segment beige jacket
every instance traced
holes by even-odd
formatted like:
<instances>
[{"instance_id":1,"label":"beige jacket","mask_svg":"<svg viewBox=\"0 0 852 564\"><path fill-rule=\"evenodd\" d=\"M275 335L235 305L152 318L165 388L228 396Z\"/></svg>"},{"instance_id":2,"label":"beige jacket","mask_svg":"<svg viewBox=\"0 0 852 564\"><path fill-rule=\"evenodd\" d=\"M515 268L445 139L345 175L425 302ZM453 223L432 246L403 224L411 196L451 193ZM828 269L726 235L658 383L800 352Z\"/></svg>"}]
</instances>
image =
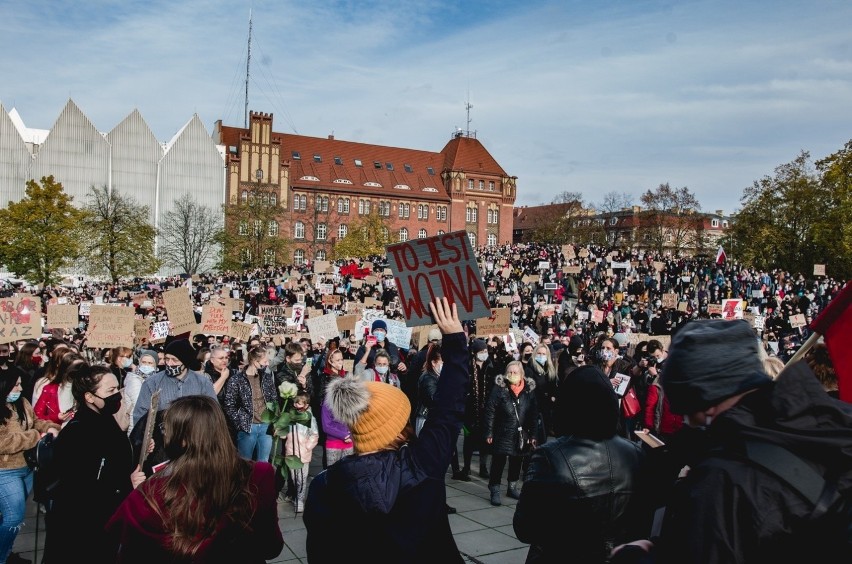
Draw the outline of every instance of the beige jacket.
<instances>
[{"instance_id":1,"label":"beige jacket","mask_svg":"<svg viewBox=\"0 0 852 564\"><path fill-rule=\"evenodd\" d=\"M9 406L12 410L12 414L5 423L0 424L0 469L14 469L21 468L27 465L22 452L35 446L44 432L51 428L60 429L53 422L36 419L31 405L27 399L23 398L26 419L23 426L18 418L17 412L13 406Z\"/></svg>"}]
</instances>

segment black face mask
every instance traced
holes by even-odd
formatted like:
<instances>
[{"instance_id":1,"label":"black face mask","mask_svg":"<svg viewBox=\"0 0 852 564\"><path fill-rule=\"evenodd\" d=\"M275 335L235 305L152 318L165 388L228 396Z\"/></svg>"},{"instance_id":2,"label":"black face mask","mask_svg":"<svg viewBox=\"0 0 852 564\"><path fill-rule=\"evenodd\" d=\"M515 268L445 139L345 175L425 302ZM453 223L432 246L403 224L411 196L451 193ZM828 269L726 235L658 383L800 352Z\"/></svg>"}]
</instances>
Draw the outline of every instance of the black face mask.
<instances>
[{"instance_id":1,"label":"black face mask","mask_svg":"<svg viewBox=\"0 0 852 564\"><path fill-rule=\"evenodd\" d=\"M120 391L104 398L95 394L96 396L104 401L104 406L100 409L100 413L106 415L114 415L120 408L122 399Z\"/></svg>"}]
</instances>

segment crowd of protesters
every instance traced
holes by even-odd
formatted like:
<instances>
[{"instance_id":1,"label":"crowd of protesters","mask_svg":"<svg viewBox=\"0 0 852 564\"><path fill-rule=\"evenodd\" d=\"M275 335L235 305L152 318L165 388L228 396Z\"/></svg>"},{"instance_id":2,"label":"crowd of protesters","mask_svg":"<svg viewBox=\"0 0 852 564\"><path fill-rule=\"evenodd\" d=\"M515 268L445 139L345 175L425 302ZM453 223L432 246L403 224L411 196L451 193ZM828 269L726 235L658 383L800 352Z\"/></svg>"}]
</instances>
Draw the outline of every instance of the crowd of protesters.
<instances>
[{"instance_id":1,"label":"crowd of protesters","mask_svg":"<svg viewBox=\"0 0 852 564\"><path fill-rule=\"evenodd\" d=\"M98 349L87 347L88 317L80 314L77 328L47 331L39 337L0 344L0 374L8 389L7 407L20 400L18 430L17 453L33 447L42 432L55 433L86 414L122 449L115 431L127 436L132 453L104 475L114 482L112 497L101 504L96 521L104 524L132 490L157 473L158 465L196 451L176 443L167 418L169 403L200 394L220 404L231 443L226 453L265 464L275 457L263 412L285 381L296 386L302 410L311 412L315 433L309 444L322 448L324 469L353 454L371 453L354 427L357 417L342 417L325 398L345 380L389 384L408 400L401 442L387 436L395 450L418 435L430 419L446 356L441 356L442 334L436 329L420 342L394 343L387 338L389 320L402 320L403 314L386 258L376 256L273 268L131 280L118 285L94 281L39 289L6 288L5 296L28 292L41 297L43 309L55 304L105 303L134 307L136 318L169 321L162 294L174 288L186 287L199 322L204 304L242 299L232 318L254 326L245 342L230 335L135 335L133 346ZM763 271L729 260L663 256L594 246L582 248L528 243L481 249L476 254L490 306L510 310L509 328L496 334L478 334L475 320L461 323L467 338L464 409L458 414L465 430L461 461L452 441L452 456L443 462L443 473L451 465L453 479L469 481L474 452L479 454L479 476L488 480L492 505L501 505L501 479L508 462L507 496L522 499L521 483L535 480L534 452L570 431L595 442L617 435L625 466L638 470L644 442L637 436L647 431L669 443L683 429L683 411L673 410L662 380L671 340L693 321L739 317L762 359L787 361L810 335L809 324L843 288L845 281L775 270ZM360 334L342 330L337 338L311 338L305 321L315 314L358 315L370 308L381 312ZM109 526L124 539L135 538L130 508L148 502L155 512L176 485L167 484L124 503ZM279 498L291 501L296 512L312 513L304 472L275 478ZM264 304L298 308L305 314L276 334L269 331L262 316ZM818 346L808 358L825 391L836 393L829 360ZM217 497L210 502L223 522L233 518L248 526L245 512L259 501L243 498L232 515ZM613 410L593 429L560 411L560 403L595 421L590 405ZM161 392L152 446L141 443L153 392ZM0 482L0 500L29 489L24 465L15 468L24 484ZM267 469L229 465L227 471L240 476L241 484L267 477ZM629 527L620 522L619 535L605 540L608 550L619 540L632 540L642 517L630 517ZM181 544L181 554L215 551L215 542ZM16 563L10 554L15 534L0 536L0 557ZM593 394L596 403L580 405L565 390ZM277 546L281 535L264 526L267 552ZM192 520L184 525L197 534L213 534L208 526ZM169 521L160 535L180 534L181 523ZM134 462L145 448L152 451L145 465L137 468ZM457 330L446 311L441 331ZM47 513L60 524L62 503ZM645 479L637 475L622 485L628 490ZM727 300L740 302L737 310L721 310ZM79 464L71 474L91 478ZM533 543L531 557L548 551ZM412 548L395 547L387 553L405 554ZM146 548L150 555L166 549L164 545ZM598 559L601 546L592 546L588 552ZM62 543L84 542L64 534ZM192 466L180 467L183 481ZM314 521L322 523L328 516L315 514ZM452 350L454 369L460 352ZM446 426L459 433L454 420ZM614 395L600 388L605 381ZM104 427L103 416L115 421ZM245 544L247 535L234 533ZM207 403L191 407L203 411Z\"/></svg>"}]
</instances>

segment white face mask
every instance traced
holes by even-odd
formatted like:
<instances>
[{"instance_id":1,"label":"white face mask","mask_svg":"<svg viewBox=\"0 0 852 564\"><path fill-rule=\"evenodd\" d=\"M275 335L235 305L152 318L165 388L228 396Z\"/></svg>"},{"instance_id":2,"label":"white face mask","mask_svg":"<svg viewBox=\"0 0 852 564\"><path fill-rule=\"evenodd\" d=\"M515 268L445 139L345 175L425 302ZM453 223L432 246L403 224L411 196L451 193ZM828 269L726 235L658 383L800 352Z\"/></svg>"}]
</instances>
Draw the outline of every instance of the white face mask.
<instances>
[{"instance_id":1,"label":"white face mask","mask_svg":"<svg viewBox=\"0 0 852 564\"><path fill-rule=\"evenodd\" d=\"M152 366L145 365L141 365L140 367L139 365L139 371L143 374L148 375L152 373L156 370L156 367Z\"/></svg>"},{"instance_id":2,"label":"white face mask","mask_svg":"<svg viewBox=\"0 0 852 564\"><path fill-rule=\"evenodd\" d=\"M389 368L389 366L375 366L375 371L379 374L383 375L387 373Z\"/></svg>"},{"instance_id":3,"label":"white face mask","mask_svg":"<svg viewBox=\"0 0 852 564\"><path fill-rule=\"evenodd\" d=\"M481 362L483 362L487 360L489 355L487 351L481 351L476 354L476 358Z\"/></svg>"}]
</instances>

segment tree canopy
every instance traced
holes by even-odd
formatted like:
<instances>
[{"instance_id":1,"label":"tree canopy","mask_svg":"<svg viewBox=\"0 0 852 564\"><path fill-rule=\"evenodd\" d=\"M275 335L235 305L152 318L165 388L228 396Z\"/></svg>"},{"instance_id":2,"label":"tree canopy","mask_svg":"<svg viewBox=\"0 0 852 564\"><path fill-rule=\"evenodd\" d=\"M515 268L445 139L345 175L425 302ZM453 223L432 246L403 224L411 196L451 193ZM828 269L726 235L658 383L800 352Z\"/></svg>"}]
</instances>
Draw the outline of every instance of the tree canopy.
<instances>
[{"instance_id":1,"label":"tree canopy","mask_svg":"<svg viewBox=\"0 0 852 564\"><path fill-rule=\"evenodd\" d=\"M52 176L42 177L40 183L33 180L27 181L25 197L18 202L9 202L7 208L0 210L0 238L4 243L0 248L0 261L11 271L33 284L47 285L58 282L63 269L67 268L81 253L83 248L80 225L86 214L72 205L72 197L65 193L61 184Z\"/></svg>"},{"instance_id":2,"label":"tree canopy","mask_svg":"<svg viewBox=\"0 0 852 564\"><path fill-rule=\"evenodd\" d=\"M388 219L379 215L375 208L371 213L360 218L351 225L346 236L337 241L332 252L332 258L359 257L365 257L384 254L386 246L392 243L391 236L391 226L387 226Z\"/></svg>"},{"instance_id":3,"label":"tree canopy","mask_svg":"<svg viewBox=\"0 0 852 564\"><path fill-rule=\"evenodd\" d=\"M673 188L667 183L659 185L655 191L648 190L639 197L643 207L640 236L654 251L661 255L667 249L676 255L695 243L694 239L704 218L697 213L700 209L700 205L695 195L687 187Z\"/></svg>"},{"instance_id":4,"label":"tree canopy","mask_svg":"<svg viewBox=\"0 0 852 564\"><path fill-rule=\"evenodd\" d=\"M282 205L275 188L258 183L244 186L245 197L233 197L230 203L224 204L225 226L216 238L216 242L222 245L222 260L220 265L223 269L252 268L273 265L284 260L290 242L280 236L280 223L285 217L286 209Z\"/></svg>"},{"instance_id":5,"label":"tree canopy","mask_svg":"<svg viewBox=\"0 0 852 564\"><path fill-rule=\"evenodd\" d=\"M200 205L187 193L177 199L166 214L160 227L160 243L158 249L158 255L164 265L180 269L182 273L196 274L206 265L218 260L219 247L217 241L221 233L223 224L221 214L207 206Z\"/></svg>"}]
</instances>

